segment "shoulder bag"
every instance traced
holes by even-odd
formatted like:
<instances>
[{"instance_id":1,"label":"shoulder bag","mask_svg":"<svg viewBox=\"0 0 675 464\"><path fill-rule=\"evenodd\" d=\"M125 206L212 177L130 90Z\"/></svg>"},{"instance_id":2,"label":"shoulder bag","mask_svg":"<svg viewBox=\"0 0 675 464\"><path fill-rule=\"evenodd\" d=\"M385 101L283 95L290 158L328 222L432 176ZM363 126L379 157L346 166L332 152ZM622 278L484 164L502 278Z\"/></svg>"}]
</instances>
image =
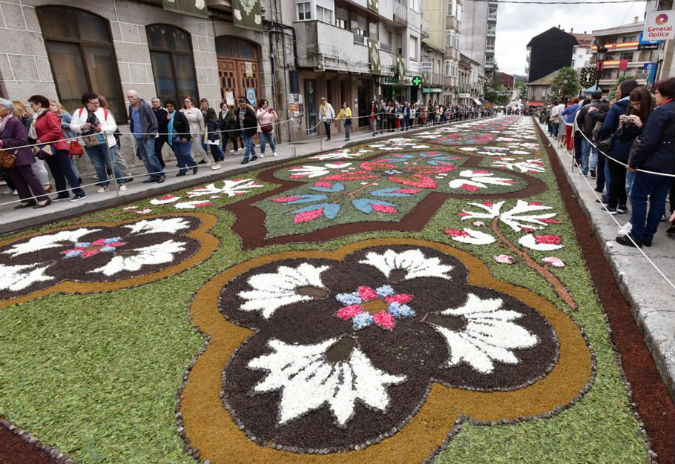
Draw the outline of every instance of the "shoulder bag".
<instances>
[{"instance_id":1,"label":"shoulder bag","mask_svg":"<svg viewBox=\"0 0 675 464\"><path fill-rule=\"evenodd\" d=\"M16 155L8 151L0 149L0 167L7 169L11 169L15 167L16 163Z\"/></svg>"}]
</instances>

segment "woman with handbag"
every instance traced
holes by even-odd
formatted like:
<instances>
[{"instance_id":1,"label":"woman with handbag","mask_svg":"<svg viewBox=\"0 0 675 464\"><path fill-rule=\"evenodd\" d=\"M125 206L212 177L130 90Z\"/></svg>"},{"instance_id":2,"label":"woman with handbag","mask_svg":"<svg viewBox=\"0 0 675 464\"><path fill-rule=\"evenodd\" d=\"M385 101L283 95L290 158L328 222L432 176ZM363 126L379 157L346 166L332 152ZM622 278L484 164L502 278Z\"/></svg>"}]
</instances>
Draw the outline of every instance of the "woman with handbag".
<instances>
[{"instance_id":1,"label":"woman with handbag","mask_svg":"<svg viewBox=\"0 0 675 464\"><path fill-rule=\"evenodd\" d=\"M218 116L220 126L222 146L222 150L225 155L227 152L227 146L230 139L232 142L234 154L238 153L238 146L239 148L238 140L240 140L240 132L238 122L235 113L234 105L229 105L225 100L221 104L221 110Z\"/></svg>"},{"instance_id":2,"label":"woman with handbag","mask_svg":"<svg viewBox=\"0 0 675 464\"><path fill-rule=\"evenodd\" d=\"M278 115L274 109L269 107L267 99L262 99L260 106L256 112L256 116L258 121L258 132L260 143L260 157L263 158L265 151L265 143L268 142L275 158L277 155L274 139L274 127L275 123L278 119Z\"/></svg>"},{"instance_id":3,"label":"woman with handbag","mask_svg":"<svg viewBox=\"0 0 675 464\"><path fill-rule=\"evenodd\" d=\"M639 86L632 91L630 95L630 105L626 113L627 117L624 120L624 127L636 131L639 135L634 139L629 152L628 164L629 163L640 142L640 138L644 125L654 109L654 101L652 96L648 89L643 86ZM625 187L627 196L630 194L631 189L635 175L633 171L627 170Z\"/></svg>"},{"instance_id":4,"label":"woman with handbag","mask_svg":"<svg viewBox=\"0 0 675 464\"><path fill-rule=\"evenodd\" d=\"M50 181L49 174L45 165L44 161L36 157L32 167L33 171L47 193L51 192L53 190L53 186ZM13 115L22 122L28 132L29 132L33 122L33 115L29 109L21 102L17 100L12 101L14 106ZM29 143L35 143L35 139L31 139L29 134Z\"/></svg>"},{"instance_id":5,"label":"woman with handbag","mask_svg":"<svg viewBox=\"0 0 675 464\"><path fill-rule=\"evenodd\" d=\"M176 103L172 99L168 99L164 102L164 106L167 112L167 135L169 143L177 159L179 170L177 177L186 176L187 169L192 168L193 175L198 172L198 166L191 154L191 136L189 123L187 118L184 113L180 111L176 111Z\"/></svg>"},{"instance_id":6,"label":"woman with handbag","mask_svg":"<svg viewBox=\"0 0 675 464\"><path fill-rule=\"evenodd\" d=\"M77 165L76 160L77 159L84 154L84 150L77 140L76 134L70 129L70 124L72 120L72 116L65 109L61 103L55 100L50 100L49 110L57 115L61 122L62 135L69 145L69 156L72 168L81 185L82 181Z\"/></svg>"},{"instance_id":7,"label":"woman with handbag","mask_svg":"<svg viewBox=\"0 0 675 464\"><path fill-rule=\"evenodd\" d=\"M73 192L72 202L85 198L85 193L80 187L80 183L72 168L69 155L69 145L64 139L61 128L61 121L54 113L49 110L49 100L41 95L33 95L28 100L32 107L34 114L34 123L29 133L31 137L36 139L39 144L44 144L51 149L51 154L47 155L45 159L50 169L55 182L57 193L57 200L68 199L70 196L66 187L66 178ZM45 156L40 154L48 150L38 149L38 157Z\"/></svg>"},{"instance_id":8,"label":"woman with handbag","mask_svg":"<svg viewBox=\"0 0 675 464\"><path fill-rule=\"evenodd\" d=\"M630 104L630 94L638 85L636 80L628 80L620 83L616 93L617 100L611 107L605 119L598 138L602 142L611 136L611 140L607 154L606 167L609 174L609 202L607 206L608 212L613 215L626 212L627 197L625 188L626 176L626 168L622 163L627 163L630 149L634 139L639 135L639 131L632 128L626 128L621 122Z\"/></svg>"},{"instance_id":9,"label":"woman with handbag","mask_svg":"<svg viewBox=\"0 0 675 464\"><path fill-rule=\"evenodd\" d=\"M44 207L51 204L51 200L33 172L32 165L35 159L31 149L25 146L28 142L27 130L20 120L14 116L13 111L14 107L12 101L0 98L0 161L10 177L18 192L21 202L15 209L30 207ZM11 150L12 147L23 147L16 150Z\"/></svg>"},{"instance_id":10,"label":"woman with handbag","mask_svg":"<svg viewBox=\"0 0 675 464\"><path fill-rule=\"evenodd\" d=\"M192 156L195 157L198 152L202 158L199 164L205 164L209 162L208 155L202 145L202 137L205 131L205 123L204 114L200 109L195 107L195 100L191 97L188 96L184 98L184 105L181 111L186 117L190 125L190 129L192 148Z\"/></svg>"},{"instance_id":11,"label":"woman with handbag","mask_svg":"<svg viewBox=\"0 0 675 464\"><path fill-rule=\"evenodd\" d=\"M343 120L345 131L345 141L350 141L350 131L352 123L352 112L347 102L344 102L342 107L338 114L336 119Z\"/></svg>"}]
</instances>

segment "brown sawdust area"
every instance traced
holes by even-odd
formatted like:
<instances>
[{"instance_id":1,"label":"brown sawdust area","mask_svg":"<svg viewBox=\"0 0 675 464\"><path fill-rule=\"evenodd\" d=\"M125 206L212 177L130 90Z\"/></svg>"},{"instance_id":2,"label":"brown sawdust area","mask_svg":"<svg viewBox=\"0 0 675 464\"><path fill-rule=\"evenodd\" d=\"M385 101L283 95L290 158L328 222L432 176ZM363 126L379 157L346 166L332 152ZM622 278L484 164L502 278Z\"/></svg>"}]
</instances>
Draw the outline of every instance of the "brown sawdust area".
<instances>
[{"instance_id":1,"label":"brown sawdust area","mask_svg":"<svg viewBox=\"0 0 675 464\"><path fill-rule=\"evenodd\" d=\"M625 377L630 384L637 411L649 437L653 451L657 453L659 464L675 464L675 409L673 402L642 336L642 332L635 321L629 305L620 290L609 264L602 253L602 245L593 231L590 222L582 210L573 191L566 178L564 171L556 154L541 129L535 124L541 139L544 144L559 185L560 193L564 201L567 212L573 223L581 249L591 276L597 296L605 309L611 329L612 339L620 358Z\"/></svg>"}]
</instances>

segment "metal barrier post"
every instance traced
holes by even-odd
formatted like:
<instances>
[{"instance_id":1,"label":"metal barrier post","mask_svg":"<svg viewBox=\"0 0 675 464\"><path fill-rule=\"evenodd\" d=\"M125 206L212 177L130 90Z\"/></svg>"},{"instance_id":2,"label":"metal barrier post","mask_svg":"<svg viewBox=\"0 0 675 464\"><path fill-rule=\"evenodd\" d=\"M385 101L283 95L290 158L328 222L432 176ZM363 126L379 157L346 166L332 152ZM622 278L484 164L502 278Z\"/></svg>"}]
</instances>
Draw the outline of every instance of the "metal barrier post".
<instances>
[{"instance_id":1,"label":"metal barrier post","mask_svg":"<svg viewBox=\"0 0 675 464\"><path fill-rule=\"evenodd\" d=\"M119 195L119 191L118 180L117 180L113 162L112 157L108 143L108 134L104 131L104 140L105 138L104 144L106 148L106 152L107 154L109 167L110 167L113 179L113 184L115 188L117 198Z\"/></svg>"},{"instance_id":2,"label":"metal barrier post","mask_svg":"<svg viewBox=\"0 0 675 464\"><path fill-rule=\"evenodd\" d=\"M295 137L294 135L295 131L293 125L294 118L289 119L289 130L291 138L292 148L293 158L295 158L297 154L296 149Z\"/></svg>"}]
</instances>

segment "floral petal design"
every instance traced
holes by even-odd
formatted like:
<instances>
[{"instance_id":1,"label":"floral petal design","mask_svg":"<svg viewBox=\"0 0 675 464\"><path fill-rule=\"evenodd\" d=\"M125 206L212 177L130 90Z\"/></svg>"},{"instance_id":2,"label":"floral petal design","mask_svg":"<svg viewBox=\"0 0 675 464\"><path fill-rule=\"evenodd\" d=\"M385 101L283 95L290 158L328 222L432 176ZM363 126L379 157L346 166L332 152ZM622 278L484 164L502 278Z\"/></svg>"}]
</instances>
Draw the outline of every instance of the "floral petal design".
<instances>
[{"instance_id":1,"label":"floral petal design","mask_svg":"<svg viewBox=\"0 0 675 464\"><path fill-rule=\"evenodd\" d=\"M296 267L279 266L276 273L254 275L247 281L252 289L240 292L238 296L247 301L239 308L244 311L260 311L265 319L270 318L277 309L288 304L311 300L313 296L296 293L299 288L310 287L325 288L321 278L321 273L328 269L328 266L314 266L310 264L304 263Z\"/></svg>"},{"instance_id":2,"label":"floral petal design","mask_svg":"<svg viewBox=\"0 0 675 464\"><path fill-rule=\"evenodd\" d=\"M523 246L530 249L538 251L550 251L559 249L564 247L561 243L561 237L556 235L538 235L528 234L521 237L518 242Z\"/></svg>"},{"instance_id":3,"label":"floral petal design","mask_svg":"<svg viewBox=\"0 0 675 464\"><path fill-rule=\"evenodd\" d=\"M0 281L0 290L18 291L26 288L38 282L53 280L55 278L45 274L49 266L38 267L34 264L22 265L15 265L15 266L0 264L0 273L3 277Z\"/></svg>"},{"instance_id":4,"label":"floral petal design","mask_svg":"<svg viewBox=\"0 0 675 464\"><path fill-rule=\"evenodd\" d=\"M142 220L126 226L125 227L129 229L131 234L137 234L141 235L145 234L164 233L171 233L173 234L186 229L190 228L190 223L183 218L177 217L173 218L160 218L148 220Z\"/></svg>"},{"instance_id":5,"label":"floral petal design","mask_svg":"<svg viewBox=\"0 0 675 464\"><path fill-rule=\"evenodd\" d=\"M107 276L111 276L124 271L134 272L139 270L144 266L168 263L174 261L174 255L185 250L185 245L181 242L177 242L173 240L168 240L164 242L133 250L131 253L136 253L129 256L114 256L108 263L101 267L92 270L91 273L102 273Z\"/></svg>"},{"instance_id":6,"label":"floral petal design","mask_svg":"<svg viewBox=\"0 0 675 464\"><path fill-rule=\"evenodd\" d=\"M542 263L543 262L550 265L554 267L560 268L565 267L565 263L559 258L554 256L550 256L542 259Z\"/></svg>"},{"instance_id":7,"label":"floral petal design","mask_svg":"<svg viewBox=\"0 0 675 464\"><path fill-rule=\"evenodd\" d=\"M273 338L267 345L274 352L252 359L248 364L249 368L268 371L268 375L253 388L257 392L267 392L281 390L281 398L278 415L280 424L284 424L324 405L330 409L340 426L345 426L353 416L357 401L376 410L385 411L391 402L386 387L406 381L406 375L391 375L375 367L365 354L357 347L353 348L346 359L333 361L329 358L328 350L338 341L334 338L315 345L302 345L288 344Z\"/></svg>"},{"instance_id":8,"label":"floral petal design","mask_svg":"<svg viewBox=\"0 0 675 464\"><path fill-rule=\"evenodd\" d=\"M492 235L473 229L465 228L461 230L455 229L448 229L444 232L454 240L463 243L481 245L485 245L493 243L497 240Z\"/></svg>"},{"instance_id":9,"label":"floral petal design","mask_svg":"<svg viewBox=\"0 0 675 464\"><path fill-rule=\"evenodd\" d=\"M251 189L263 187L263 185L256 182L252 179L236 179L232 180L224 180L222 185L220 188L214 183L198 188L187 193L188 198L207 195L210 196L223 194L232 197L248 193Z\"/></svg>"},{"instance_id":10,"label":"floral petal design","mask_svg":"<svg viewBox=\"0 0 675 464\"><path fill-rule=\"evenodd\" d=\"M439 313L445 316L463 317L467 320L465 328L460 331L453 330L437 325L433 326L445 339L449 349L449 357L446 363L446 367L452 367L466 362L475 370L482 373L491 373L494 369L494 363L499 362L509 364L518 364L518 359L514 354L512 350L530 348L539 343L539 338L522 327L512 322L524 316L520 312L501 309L503 304L502 299L483 299L473 294L469 294L467 301L463 306L453 309L449 309Z\"/></svg>"},{"instance_id":11,"label":"floral petal design","mask_svg":"<svg viewBox=\"0 0 675 464\"><path fill-rule=\"evenodd\" d=\"M373 252L368 253L365 260L360 261L360 263L372 265L378 269L389 278L393 270L401 270L406 272L403 278L407 280L419 277L437 277L447 279L451 278L449 274L452 271L453 267L449 265L441 264L440 259L435 257L431 258L427 258L420 250L410 250L399 253L393 250L388 250L381 254Z\"/></svg>"},{"instance_id":12,"label":"floral petal design","mask_svg":"<svg viewBox=\"0 0 675 464\"><path fill-rule=\"evenodd\" d=\"M4 254L8 254L13 258L25 254L63 246L64 243L69 242L75 243L79 241L81 237L93 232L100 230L100 229L79 228L74 230L66 230L57 232L52 234L38 235L25 242L19 243L14 245L7 250L3 251Z\"/></svg>"}]
</instances>

